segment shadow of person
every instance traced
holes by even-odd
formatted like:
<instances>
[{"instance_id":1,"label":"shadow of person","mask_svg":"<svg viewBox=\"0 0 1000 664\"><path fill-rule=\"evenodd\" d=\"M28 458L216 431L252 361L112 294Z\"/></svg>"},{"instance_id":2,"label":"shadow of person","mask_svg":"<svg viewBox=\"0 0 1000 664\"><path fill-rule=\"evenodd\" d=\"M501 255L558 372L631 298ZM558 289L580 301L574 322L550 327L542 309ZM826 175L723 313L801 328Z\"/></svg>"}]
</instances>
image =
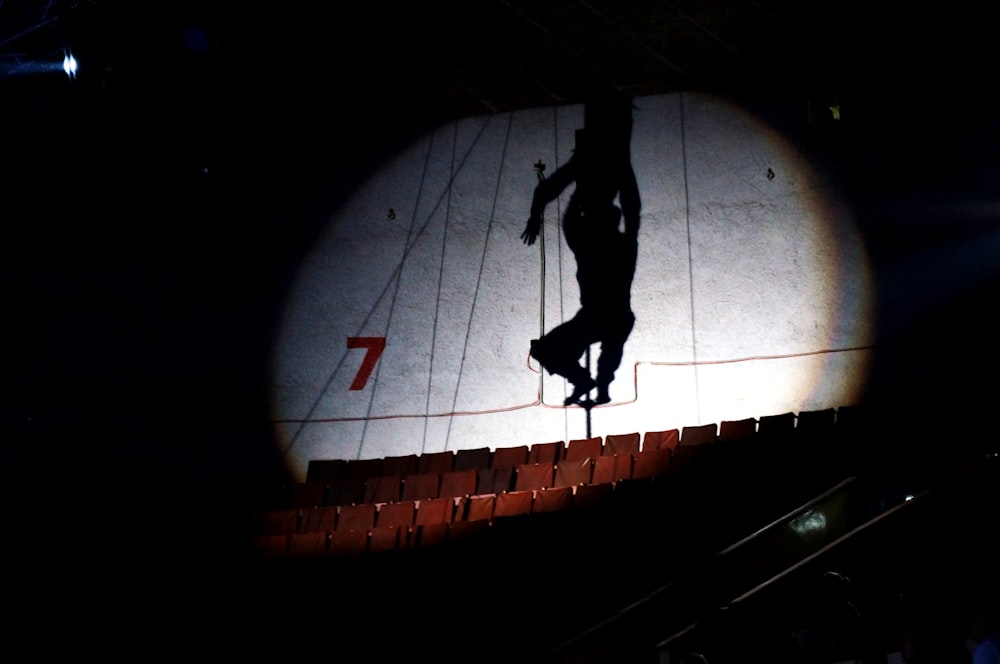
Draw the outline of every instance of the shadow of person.
<instances>
[{"instance_id":1,"label":"shadow of person","mask_svg":"<svg viewBox=\"0 0 1000 664\"><path fill-rule=\"evenodd\" d=\"M526 245L533 245L542 229L544 208L574 182L575 187L562 219L563 233L577 263L576 276L580 292L580 308L576 315L531 343L531 355L551 374L563 376L575 387L564 405L582 404L592 389L598 388L593 404L610 403L609 387L622 360L624 346L634 326L635 318L631 306L631 287L635 271L641 203L630 154L633 100L627 96L614 93L598 96L584 104L584 127L576 132L573 157L546 179L540 180L534 192L529 219L521 238ZM595 379L579 361L593 343L601 344Z\"/></svg>"}]
</instances>

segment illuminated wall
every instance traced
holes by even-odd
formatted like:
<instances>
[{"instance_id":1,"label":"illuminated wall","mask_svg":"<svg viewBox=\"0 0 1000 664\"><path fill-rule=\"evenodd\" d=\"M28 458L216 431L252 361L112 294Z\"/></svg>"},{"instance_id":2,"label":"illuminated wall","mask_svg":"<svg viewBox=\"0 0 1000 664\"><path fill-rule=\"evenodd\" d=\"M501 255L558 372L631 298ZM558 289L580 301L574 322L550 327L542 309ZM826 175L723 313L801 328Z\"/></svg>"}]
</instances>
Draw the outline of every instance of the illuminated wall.
<instances>
[{"instance_id":1,"label":"illuminated wall","mask_svg":"<svg viewBox=\"0 0 1000 664\"><path fill-rule=\"evenodd\" d=\"M549 175L571 156L583 106L560 106L469 118L446 124L412 142L331 216L327 230L303 262L286 305L273 355L272 414L281 451L293 476L302 478L311 458L363 458L572 439L586 436L586 411L561 405L568 389L561 378L542 373L528 354L530 340L574 315L579 305L574 261L557 224L572 187L547 209L543 245L526 246L521 240L540 161ZM870 358L872 298L868 264L850 209L829 182L777 130L742 109L712 97L688 94L636 98L631 149L643 207L632 307L637 319L611 392L612 402L591 411L592 435L664 429L775 413L835 407L852 403L862 387Z\"/></svg>"}]
</instances>

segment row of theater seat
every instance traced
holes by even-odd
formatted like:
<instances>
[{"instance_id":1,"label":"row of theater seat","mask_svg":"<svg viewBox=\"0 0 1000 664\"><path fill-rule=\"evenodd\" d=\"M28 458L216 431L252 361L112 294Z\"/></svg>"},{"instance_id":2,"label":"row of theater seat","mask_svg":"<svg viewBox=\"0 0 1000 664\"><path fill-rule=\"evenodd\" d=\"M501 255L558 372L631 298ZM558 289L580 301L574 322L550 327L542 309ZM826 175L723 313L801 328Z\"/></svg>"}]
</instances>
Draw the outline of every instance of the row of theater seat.
<instances>
[{"instance_id":1,"label":"row of theater seat","mask_svg":"<svg viewBox=\"0 0 1000 664\"><path fill-rule=\"evenodd\" d=\"M367 479L384 475L393 476L506 467L532 463L556 463L560 461L607 455L634 454L642 450L740 440L759 434L763 435L789 433L796 430L813 432L831 428L842 420L856 418L857 407L842 407L838 410L830 409L781 414L701 425L663 431L646 432L641 438L638 432L582 439L498 448L492 451L489 447L358 460L330 459L309 461L306 482L338 481L352 479Z\"/></svg>"},{"instance_id":2,"label":"row of theater seat","mask_svg":"<svg viewBox=\"0 0 1000 664\"><path fill-rule=\"evenodd\" d=\"M499 520L564 512L596 505L615 489L612 482L532 490L519 490L459 497L377 504L365 503L347 506L264 512L261 530L254 538L256 549L269 557L288 558L311 558L428 547L458 541L486 530Z\"/></svg>"},{"instance_id":3,"label":"row of theater seat","mask_svg":"<svg viewBox=\"0 0 1000 664\"><path fill-rule=\"evenodd\" d=\"M636 475L645 476L664 474L676 448L692 449L708 440L709 426L713 437L715 425L685 429L683 441L679 430L649 432L642 439L635 433L540 444L498 448L492 452L488 447L450 452L355 461L323 460L310 462L306 482L289 484L280 505L288 509L428 499L616 481Z\"/></svg>"},{"instance_id":4,"label":"row of theater seat","mask_svg":"<svg viewBox=\"0 0 1000 664\"><path fill-rule=\"evenodd\" d=\"M342 460L311 460L305 482L290 485L279 506L261 511L253 528L255 547L269 557L308 558L440 544L478 531L498 518L563 511L592 504L623 481L675 476L701 463L713 449L737 452L751 439L792 440L795 432L816 433L833 430L839 412L831 410L791 413L645 433L633 433L542 444L467 450L354 461ZM738 453L725 454L731 461L739 458Z\"/></svg>"}]
</instances>

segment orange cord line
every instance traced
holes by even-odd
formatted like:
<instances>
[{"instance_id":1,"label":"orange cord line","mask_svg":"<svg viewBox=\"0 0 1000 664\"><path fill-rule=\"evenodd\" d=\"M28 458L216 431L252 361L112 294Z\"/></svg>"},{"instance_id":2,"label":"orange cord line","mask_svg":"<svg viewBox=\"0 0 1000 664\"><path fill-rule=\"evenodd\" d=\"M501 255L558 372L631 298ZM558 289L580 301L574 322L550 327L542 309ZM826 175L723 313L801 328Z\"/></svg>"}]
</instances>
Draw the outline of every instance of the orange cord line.
<instances>
[{"instance_id":1,"label":"orange cord line","mask_svg":"<svg viewBox=\"0 0 1000 664\"><path fill-rule=\"evenodd\" d=\"M362 417L344 417L297 419L281 419L273 420L273 424L328 423L401 419L416 419L495 414L510 412L536 407L559 409L579 407L575 405L570 406L546 404L542 402L540 389L533 402L492 409L421 414L398 414ZM791 359L829 354L873 350L877 346L870 345L775 355L762 355L721 360L670 362L640 361L633 364L633 380L636 397L630 400L597 406L595 408L606 408L617 407L636 403L638 399L638 369L640 365L671 367L708 366L770 360ZM528 369L537 374L543 373L531 366L529 355Z\"/></svg>"}]
</instances>

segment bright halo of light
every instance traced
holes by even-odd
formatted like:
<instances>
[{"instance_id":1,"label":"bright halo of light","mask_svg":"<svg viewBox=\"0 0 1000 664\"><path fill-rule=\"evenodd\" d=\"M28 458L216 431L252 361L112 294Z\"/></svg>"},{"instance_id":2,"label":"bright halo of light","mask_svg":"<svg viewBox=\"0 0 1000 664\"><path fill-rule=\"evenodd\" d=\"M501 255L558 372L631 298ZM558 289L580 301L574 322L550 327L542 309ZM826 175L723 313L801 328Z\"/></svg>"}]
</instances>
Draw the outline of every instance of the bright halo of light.
<instances>
[{"instance_id":1,"label":"bright halo of light","mask_svg":"<svg viewBox=\"0 0 1000 664\"><path fill-rule=\"evenodd\" d=\"M541 160L548 175L571 156L575 130L582 126L582 106L570 105L456 120L414 140L334 213L326 231L303 262L287 300L273 352L272 417L280 450L292 475L303 479L310 458L363 458L568 440L585 437L585 411L561 406L566 387L559 378L541 374L528 357L529 340L575 314L578 303L575 264L558 231L557 220L572 188L546 211L544 249L524 246L520 239ZM613 403L591 411L593 435L651 431L850 404L863 388L868 362L873 304L867 257L850 208L835 189L781 133L744 109L711 96L688 94L636 98L631 153L644 207L632 304L637 320L611 391Z\"/></svg>"},{"instance_id":2,"label":"bright halo of light","mask_svg":"<svg viewBox=\"0 0 1000 664\"><path fill-rule=\"evenodd\" d=\"M63 71L71 78L75 78L78 67L77 61L73 55L68 53L64 56L63 65Z\"/></svg>"}]
</instances>

